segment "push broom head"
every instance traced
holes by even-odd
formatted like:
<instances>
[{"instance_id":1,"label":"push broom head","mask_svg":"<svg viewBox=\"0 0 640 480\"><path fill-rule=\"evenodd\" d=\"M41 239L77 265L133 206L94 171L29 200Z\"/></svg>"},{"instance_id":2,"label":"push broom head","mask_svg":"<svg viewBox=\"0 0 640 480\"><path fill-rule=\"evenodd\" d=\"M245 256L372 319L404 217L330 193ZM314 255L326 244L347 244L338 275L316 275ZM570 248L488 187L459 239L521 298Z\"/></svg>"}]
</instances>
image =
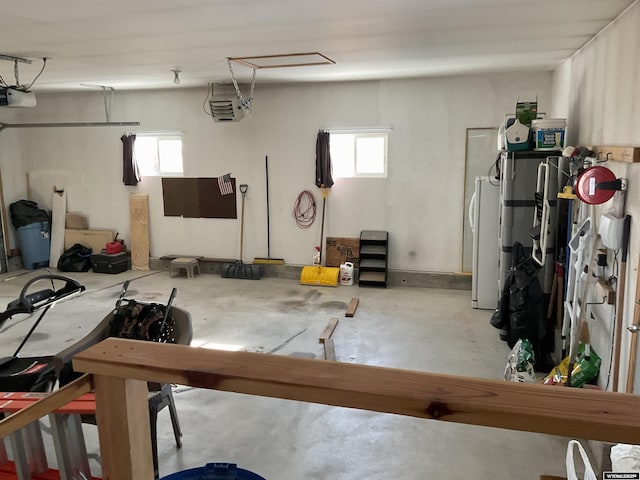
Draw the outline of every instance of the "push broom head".
<instances>
[{"instance_id":1,"label":"push broom head","mask_svg":"<svg viewBox=\"0 0 640 480\"><path fill-rule=\"evenodd\" d=\"M270 265L281 265L285 264L285 263L284 259L276 258L272 258L256 257L253 262L253 264Z\"/></svg>"}]
</instances>

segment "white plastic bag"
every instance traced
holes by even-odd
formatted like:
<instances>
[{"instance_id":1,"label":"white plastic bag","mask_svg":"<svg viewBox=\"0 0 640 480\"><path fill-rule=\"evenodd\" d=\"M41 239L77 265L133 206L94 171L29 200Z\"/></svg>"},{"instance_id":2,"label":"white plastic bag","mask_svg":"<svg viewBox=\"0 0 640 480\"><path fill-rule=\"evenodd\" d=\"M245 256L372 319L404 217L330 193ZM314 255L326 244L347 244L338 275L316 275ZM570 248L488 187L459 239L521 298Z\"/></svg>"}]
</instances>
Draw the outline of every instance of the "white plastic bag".
<instances>
[{"instance_id":1,"label":"white plastic bag","mask_svg":"<svg viewBox=\"0 0 640 480\"><path fill-rule=\"evenodd\" d=\"M633 472L640 472L640 446L636 445L622 444L616 444L611 449L610 456L612 464L612 472L619 472L630 473Z\"/></svg>"},{"instance_id":2,"label":"white plastic bag","mask_svg":"<svg viewBox=\"0 0 640 480\"><path fill-rule=\"evenodd\" d=\"M597 480L597 479L585 450L577 440L571 440L568 444L566 458L567 480L580 480L576 473L574 458L574 447L577 446L584 466L585 473L584 480Z\"/></svg>"},{"instance_id":3,"label":"white plastic bag","mask_svg":"<svg viewBox=\"0 0 640 480\"><path fill-rule=\"evenodd\" d=\"M536 376L534 371L535 357L532 346L530 341L526 339L519 339L512 349L508 357L507 364L505 368L504 377L505 381L518 382L537 382Z\"/></svg>"}]
</instances>

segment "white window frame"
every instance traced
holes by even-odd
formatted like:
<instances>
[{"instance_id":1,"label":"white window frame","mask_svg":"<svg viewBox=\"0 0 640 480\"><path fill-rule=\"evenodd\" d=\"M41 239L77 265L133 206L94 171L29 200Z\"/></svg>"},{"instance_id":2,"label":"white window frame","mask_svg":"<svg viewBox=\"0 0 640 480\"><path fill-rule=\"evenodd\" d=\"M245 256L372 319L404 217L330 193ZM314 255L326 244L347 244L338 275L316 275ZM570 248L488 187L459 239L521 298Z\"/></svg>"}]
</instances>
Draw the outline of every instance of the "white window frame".
<instances>
[{"instance_id":1,"label":"white window frame","mask_svg":"<svg viewBox=\"0 0 640 480\"><path fill-rule=\"evenodd\" d=\"M140 133L136 133L136 142L142 138L152 138L156 139L157 145L156 161L154 167L154 173L144 172L140 169L141 176L146 177L154 176L163 177L180 177L184 176L184 156L182 155L184 146L183 141L183 132L142 132ZM158 140L180 140L181 144L181 151L182 171L178 172L162 171L160 163L160 152ZM134 153L136 162L140 162L135 153L135 143L134 146ZM140 163L138 163L138 167L140 168Z\"/></svg>"},{"instance_id":2,"label":"white window frame","mask_svg":"<svg viewBox=\"0 0 640 480\"><path fill-rule=\"evenodd\" d=\"M353 147L354 151L353 158L353 175L346 176L338 174L333 175L336 178L388 178L388 154L389 128L361 128L363 129L333 130L329 130L331 143L331 136L344 134L353 135ZM360 172L357 169L357 138L383 138L384 142L384 158L383 173ZM332 157L332 163L335 165L336 160Z\"/></svg>"}]
</instances>

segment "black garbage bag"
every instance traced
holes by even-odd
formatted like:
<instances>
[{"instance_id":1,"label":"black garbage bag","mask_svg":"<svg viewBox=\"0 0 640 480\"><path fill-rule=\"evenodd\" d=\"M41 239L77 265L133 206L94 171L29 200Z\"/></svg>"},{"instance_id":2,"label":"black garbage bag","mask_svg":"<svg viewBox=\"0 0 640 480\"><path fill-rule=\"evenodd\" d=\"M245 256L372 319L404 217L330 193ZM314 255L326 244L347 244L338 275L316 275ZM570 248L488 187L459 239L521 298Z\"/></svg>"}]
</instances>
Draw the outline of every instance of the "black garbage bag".
<instances>
[{"instance_id":1,"label":"black garbage bag","mask_svg":"<svg viewBox=\"0 0 640 480\"><path fill-rule=\"evenodd\" d=\"M66 250L63 253L59 258L57 266L58 270L66 272L87 272L91 267L91 259L92 249L81 244L77 243Z\"/></svg>"},{"instance_id":2,"label":"black garbage bag","mask_svg":"<svg viewBox=\"0 0 640 480\"><path fill-rule=\"evenodd\" d=\"M512 348L519 339L528 339L533 346L537 356L540 351L540 344L546 333L546 318L544 306L544 298L537 274L538 268L531 257L527 255L521 243L517 242L513 245L512 267L505 280L497 309L492 316L490 322L492 326L501 330L501 337Z\"/></svg>"},{"instance_id":3,"label":"black garbage bag","mask_svg":"<svg viewBox=\"0 0 640 480\"><path fill-rule=\"evenodd\" d=\"M20 200L10 205L10 210L12 223L15 229L35 223L48 222L50 221L49 215L47 211L39 208L37 202L26 200Z\"/></svg>"}]
</instances>

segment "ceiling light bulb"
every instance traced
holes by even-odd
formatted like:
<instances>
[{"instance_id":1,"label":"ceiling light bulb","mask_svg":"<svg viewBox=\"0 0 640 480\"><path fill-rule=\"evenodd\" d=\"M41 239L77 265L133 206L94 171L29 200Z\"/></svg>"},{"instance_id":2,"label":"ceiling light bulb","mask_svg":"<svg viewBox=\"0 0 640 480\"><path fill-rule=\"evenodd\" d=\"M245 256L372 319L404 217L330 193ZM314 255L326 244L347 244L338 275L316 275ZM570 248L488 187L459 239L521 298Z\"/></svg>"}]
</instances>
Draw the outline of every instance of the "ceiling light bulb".
<instances>
[{"instance_id":1,"label":"ceiling light bulb","mask_svg":"<svg viewBox=\"0 0 640 480\"><path fill-rule=\"evenodd\" d=\"M174 70L170 70L174 73L174 77L173 82L175 85L179 85L181 82L179 75L181 72L181 70L179 69L172 69Z\"/></svg>"}]
</instances>

